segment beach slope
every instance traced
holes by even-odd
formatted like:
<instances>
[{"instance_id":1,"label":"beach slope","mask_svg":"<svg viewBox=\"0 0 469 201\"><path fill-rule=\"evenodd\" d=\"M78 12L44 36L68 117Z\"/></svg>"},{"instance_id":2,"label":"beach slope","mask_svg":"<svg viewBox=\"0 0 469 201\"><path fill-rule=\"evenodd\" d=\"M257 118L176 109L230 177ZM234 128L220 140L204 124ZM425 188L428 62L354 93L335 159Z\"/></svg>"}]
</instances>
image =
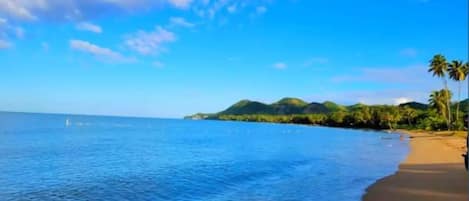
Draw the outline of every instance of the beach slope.
<instances>
[{"instance_id":1,"label":"beach slope","mask_svg":"<svg viewBox=\"0 0 469 201\"><path fill-rule=\"evenodd\" d=\"M380 180L368 188L366 193L363 197L363 201L460 201L469 201L468 193L469 189L468 182L468 173L465 171L463 157L460 156L465 150L465 141L462 137L440 136L431 135L421 132L408 133L410 136L410 152L406 160L400 164L398 172L395 174Z\"/></svg>"}]
</instances>

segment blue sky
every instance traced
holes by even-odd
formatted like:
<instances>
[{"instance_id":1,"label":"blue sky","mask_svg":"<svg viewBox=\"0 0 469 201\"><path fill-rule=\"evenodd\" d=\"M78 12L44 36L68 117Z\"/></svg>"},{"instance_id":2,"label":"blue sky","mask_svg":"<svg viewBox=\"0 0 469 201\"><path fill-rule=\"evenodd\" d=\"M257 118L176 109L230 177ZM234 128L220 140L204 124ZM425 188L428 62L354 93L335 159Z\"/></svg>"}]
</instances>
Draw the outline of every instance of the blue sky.
<instances>
[{"instance_id":1,"label":"blue sky","mask_svg":"<svg viewBox=\"0 0 469 201\"><path fill-rule=\"evenodd\" d=\"M410 100L426 102L429 91L441 88L442 82L426 72L429 59L436 53L442 53L449 59L467 60L468 48L468 6L466 0L407 0L385 1L367 0L347 1L273 0L103 0L90 1L78 0L0 0L0 110L14 111L93 114L164 117L179 117L197 112L217 112L242 99L273 102L283 97L298 97L308 101L320 102L330 100L343 104L365 103L372 104L393 104ZM456 90L456 83L451 83L451 88ZM464 92L468 89L464 83Z\"/></svg>"}]
</instances>

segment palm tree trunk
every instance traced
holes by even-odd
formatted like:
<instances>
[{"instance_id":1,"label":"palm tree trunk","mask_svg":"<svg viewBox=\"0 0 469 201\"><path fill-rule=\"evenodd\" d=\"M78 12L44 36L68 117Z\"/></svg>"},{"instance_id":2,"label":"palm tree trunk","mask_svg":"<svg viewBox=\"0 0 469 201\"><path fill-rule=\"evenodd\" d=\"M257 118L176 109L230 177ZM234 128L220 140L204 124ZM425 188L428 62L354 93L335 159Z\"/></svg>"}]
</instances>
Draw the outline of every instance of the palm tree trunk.
<instances>
[{"instance_id":1,"label":"palm tree trunk","mask_svg":"<svg viewBox=\"0 0 469 201\"><path fill-rule=\"evenodd\" d=\"M452 124L451 119L451 114L450 103L451 99L450 101L450 96L449 92L450 93L448 89L447 82L446 78L442 78L444 79L444 84L446 92L447 98L446 96L447 101L446 99L447 112L448 110L447 116L448 122L447 120L448 126L448 130L451 130L451 122Z\"/></svg>"},{"instance_id":2,"label":"palm tree trunk","mask_svg":"<svg viewBox=\"0 0 469 201\"><path fill-rule=\"evenodd\" d=\"M463 81L459 81L458 86L458 100L456 112L456 122L460 121L459 120L459 113L461 98L460 99L461 93L461 82Z\"/></svg>"}]
</instances>

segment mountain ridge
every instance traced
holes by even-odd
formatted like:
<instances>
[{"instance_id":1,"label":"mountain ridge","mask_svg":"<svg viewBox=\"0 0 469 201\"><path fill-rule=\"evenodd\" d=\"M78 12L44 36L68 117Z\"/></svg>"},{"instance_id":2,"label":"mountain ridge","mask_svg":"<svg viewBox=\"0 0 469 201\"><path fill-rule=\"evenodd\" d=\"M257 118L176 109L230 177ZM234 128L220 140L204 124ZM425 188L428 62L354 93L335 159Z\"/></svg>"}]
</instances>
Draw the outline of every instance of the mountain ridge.
<instances>
[{"instance_id":1,"label":"mountain ridge","mask_svg":"<svg viewBox=\"0 0 469 201\"><path fill-rule=\"evenodd\" d=\"M298 98L286 97L269 104L258 101L256 101L245 99L239 101L220 112L212 114L198 113L196 117L198 119L202 117L210 119L211 118L222 115L251 115L255 114L278 115L309 114L327 114L342 111L351 111L366 106L376 106L359 103L352 105L344 105L338 104L332 101L325 101L321 103L317 102L308 102ZM403 107L419 110L425 110L429 108L428 104L412 101L408 102L396 105L398 107L405 108ZM463 107L469 105L469 99L461 100L461 109L464 110ZM195 115L184 117L186 118L190 118Z\"/></svg>"}]
</instances>

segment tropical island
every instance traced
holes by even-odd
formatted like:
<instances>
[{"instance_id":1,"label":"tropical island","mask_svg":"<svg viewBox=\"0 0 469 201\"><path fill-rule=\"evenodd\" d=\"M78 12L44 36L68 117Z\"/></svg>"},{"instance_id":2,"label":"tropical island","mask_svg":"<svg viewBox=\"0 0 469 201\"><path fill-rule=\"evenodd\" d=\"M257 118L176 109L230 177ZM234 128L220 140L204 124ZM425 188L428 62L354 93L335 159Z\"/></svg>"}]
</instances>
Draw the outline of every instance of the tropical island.
<instances>
[{"instance_id":1,"label":"tropical island","mask_svg":"<svg viewBox=\"0 0 469 201\"><path fill-rule=\"evenodd\" d=\"M443 89L434 91L429 95L428 103L412 102L403 103L398 105L368 105L360 103L352 105L341 105L328 100L322 103L314 102L309 103L299 98L284 98L276 102L269 104L256 101L246 100L242 100L234 104L223 111L212 114L200 113L185 117L187 119L225 120L234 121L266 122L281 123L287 123L328 126L335 127L382 129L398 129L436 131L447 130L465 130L467 122L467 115L469 104L469 99L461 100L461 84L466 78L468 72L469 64L458 60L448 62L443 55L437 54L430 61L428 72L443 80ZM452 102L453 94L448 88L447 84L448 78L452 81L458 82L459 86L457 94L458 101Z\"/></svg>"},{"instance_id":2,"label":"tropical island","mask_svg":"<svg viewBox=\"0 0 469 201\"><path fill-rule=\"evenodd\" d=\"M382 130L397 130L401 134L407 134L409 138L410 152L406 160L401 163L397 172L376 182L368 188L361 200L368 201L429 200L433 201L454 200L468 200L467 190L468 186L467 173L463 166L465 162L467 167L467 134L469 99L461 100L461 86L469 71L469 63L457 60L448 62L443 55L437 54L430 60L428 72L443 81L443 89L432 91L428 96L428 103L412 102L403 103L398 105L368 105L360 103L352 105L342 105L329 101L321 102L307 102L298 98L285 98L270 104L247 100L241 100L223 111L212 114L201 113L185 117L187 119L200 119L238 121L285 123L351 128L364 128ZM457 100L452 102L453 94L448 87L448 80L458 82Z\"/></svg>"}]
</instances>

